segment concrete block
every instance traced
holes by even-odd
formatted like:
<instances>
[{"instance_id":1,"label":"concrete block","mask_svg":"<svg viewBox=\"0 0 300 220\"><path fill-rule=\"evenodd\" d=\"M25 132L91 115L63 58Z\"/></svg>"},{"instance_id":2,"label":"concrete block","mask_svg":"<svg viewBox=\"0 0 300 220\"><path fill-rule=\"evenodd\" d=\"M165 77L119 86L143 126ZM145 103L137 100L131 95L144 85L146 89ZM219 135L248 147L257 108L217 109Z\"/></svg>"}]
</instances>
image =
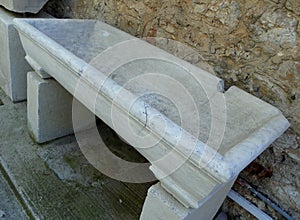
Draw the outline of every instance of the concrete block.
<instances>
[{"instance_id":1,"label":"concrete block","mask_svg":"<svg viewBox=\"0 0 300 220\"><path fill-rule=\"evenodd\" d=\"M213 219L226 197L232 186L236 178L232 179L234 180L227 182L229 183L222 184L215 188L206 198L199 202L198 208L187 208L164 189L161 185L161 183L157 183L149 188L147 196L143 206L142 212L139 220L157 220L161 219L168 220L190 220L209 219Z\"/></svg>"},{"instance_id":2,"label":"concrete block","mask_svg":"<svg viewBox=\"0 0 300 220\"><path fill-rule=\"evenodd\" d=\"M25 59L25 53L21 44L17 30L13 27L13 19L21 17L23 16L9 12L2 8L0 8L0 86L13 102L17 102L21 101L26 100L26 73L32 69ZM41 13L39 14L32 17L50 17L45 13Z\"/></svg>"},{"instance_id":3,"label":"concrete block","mask_svg":"<svg viewBox=\"0 0 300 220\"><path fill-rule=\"evenodd\" d=\"M27 77L28 87L27 86L28 98L27 108L28 114L28 124L29 130L34 139L39 143L43 143L48 141L54 139L73 133L72 120L72 103L73 97L53 79L45 80L41 79L35 72L29 72Z\"/></svg>"},{"instance_id":4,"label":"concrete block","mask_svg":"<svg viewBox=\"0 0 300 220\"><path fill-rule=\"evenodd\" d=\"M38 13L47 2L49 0L0 0L0 5L4 6L7 9L14 12L20 12L22 13L27 12L34 13Z\"/></svg>"}]
</instances>

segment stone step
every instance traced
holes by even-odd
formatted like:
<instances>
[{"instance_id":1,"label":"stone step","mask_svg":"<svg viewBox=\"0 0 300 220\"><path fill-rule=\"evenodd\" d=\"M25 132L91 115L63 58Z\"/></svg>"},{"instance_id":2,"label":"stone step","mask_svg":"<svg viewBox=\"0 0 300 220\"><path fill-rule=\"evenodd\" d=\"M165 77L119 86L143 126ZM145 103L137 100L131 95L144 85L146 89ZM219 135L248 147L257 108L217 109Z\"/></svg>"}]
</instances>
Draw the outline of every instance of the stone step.
<instances>
[{"instance_id":1,"label":"stone step","mask_svg":"<svg viewBox=\"0 0 300 220\"><path fill-rule=\"evenodd\" d=\"M0 164L0 214L0 219L3 220L25 220L29 219L29 218L17 198L7 181L2 174L3 171Z\"/></svg>"}]
</instances>

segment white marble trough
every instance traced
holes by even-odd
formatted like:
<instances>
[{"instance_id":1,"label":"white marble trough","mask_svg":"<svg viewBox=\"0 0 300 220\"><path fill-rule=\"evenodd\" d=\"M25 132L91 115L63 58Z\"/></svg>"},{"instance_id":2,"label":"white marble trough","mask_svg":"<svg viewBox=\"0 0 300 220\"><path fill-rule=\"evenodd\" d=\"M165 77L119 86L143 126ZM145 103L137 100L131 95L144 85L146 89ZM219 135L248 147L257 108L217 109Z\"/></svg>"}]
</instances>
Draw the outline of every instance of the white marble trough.
<instances>
[{"instance_id":1,"label":"white marble trough","mask_svg":"<svg viewBox=\"0 0 300 220\"><path fill-rule=\"evenodd\" d=\"M180 219L186 219L193 210L204 210L195 213L203 219L210 219L218 209L238 174L288 128L289 124L279 110L234 86L223 92L222 80L147 43L99 21L88 20L22 19L15 19L14 23L19 32L26 54L26 58L42 79L52 77L83 104L117 132L125 140L139 151L152 164L150 169L160 181L160 186L149 192L141 219L156 219L149 214L156 207L167 205L159 218L170 219L176 216ZM167 191L158 193L159 189ZM164 195L170 195L167 200ZM176 203L176 208L171 206Z\"/></svg>"},{"instance_id":2,"label":"white marble trough","mask_svg":"<svg viewBox=\"0 0 300 220\"><path fill-rule=\"evenodd\" d=\"M0 5L1 5L7 9L14 12L23 13L27 12L32 13L38 13L47 2L49 0L0 0Z\"/></svg>"}]
</instances>

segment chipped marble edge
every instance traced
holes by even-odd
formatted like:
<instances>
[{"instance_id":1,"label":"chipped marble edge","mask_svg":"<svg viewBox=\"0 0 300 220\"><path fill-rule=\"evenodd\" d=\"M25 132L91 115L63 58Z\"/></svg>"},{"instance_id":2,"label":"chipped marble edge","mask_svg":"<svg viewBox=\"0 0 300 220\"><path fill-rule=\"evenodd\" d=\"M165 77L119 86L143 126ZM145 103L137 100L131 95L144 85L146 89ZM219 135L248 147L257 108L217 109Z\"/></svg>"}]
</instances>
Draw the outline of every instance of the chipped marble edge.
<instances>
[{"instance_id":1,"label":"chipped marble edge","mask_svg":"<svg viewBox=\"0 0 300 220\"><path fill-rule=\"evenodd\" d=\"M237 175L249 164L255 159L270 145L287 130L290 126L290 124L286 118L282 114L278 109L278 114L270 119L269 121L254 132L249 135L246 139L237 144L227 152L224 156L228 164L230 164L230 168L233 176Z\"/></svg>"}]
</instances>

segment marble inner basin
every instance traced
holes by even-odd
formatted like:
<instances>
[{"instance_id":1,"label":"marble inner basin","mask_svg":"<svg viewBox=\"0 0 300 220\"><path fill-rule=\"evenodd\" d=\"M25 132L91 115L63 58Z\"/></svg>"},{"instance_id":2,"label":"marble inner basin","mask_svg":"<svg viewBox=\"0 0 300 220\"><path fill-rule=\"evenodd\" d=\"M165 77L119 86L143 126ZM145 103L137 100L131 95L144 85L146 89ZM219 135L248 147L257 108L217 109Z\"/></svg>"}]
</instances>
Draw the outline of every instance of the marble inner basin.
<instances>
[{"instance_id":1,"label":"marble inner basin","mask_svg":"<svg viewBox=\"0 0 300 220\"><path fill-rule=\"evenodd\" d=\"M27 12L34 13L38 13L47 2L49 0L0 0L0 5L4 6L7 9L14 12L24 13Z\"/></svg>"},{"instance_id":2,"label":"marble inner basin","mask_svg":"<svg viewBox=\"0 0 300 220\"><path fill-rule=\"evenodd\" d=\"M289 123L276 108L243 91L236 87L232 87L224 92L222 80L215 76L163 51L158 48L99 21L91 20L21 19L15 19L14 23L19 32L26 55L26 59L37 72L48 74L55 79L78 100L111 127L123 138L147 158L152 165L150 169L160 181L162 186L185 206L197 208L206 196L213 193L220 187L236 178L240 171L252 161L289 127Z\"/></svg>"}]
</instances>

